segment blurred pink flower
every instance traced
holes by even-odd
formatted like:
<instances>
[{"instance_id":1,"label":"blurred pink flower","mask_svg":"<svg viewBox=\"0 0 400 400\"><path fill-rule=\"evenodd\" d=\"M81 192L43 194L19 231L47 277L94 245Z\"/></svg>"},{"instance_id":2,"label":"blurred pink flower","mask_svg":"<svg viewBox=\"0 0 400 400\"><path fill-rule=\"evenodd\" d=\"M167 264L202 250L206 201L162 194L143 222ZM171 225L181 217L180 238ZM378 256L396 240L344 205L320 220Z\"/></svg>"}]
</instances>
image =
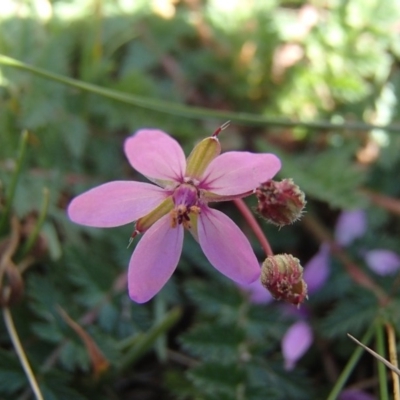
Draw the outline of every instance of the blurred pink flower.
<instances>
[{"instance_id":1,"label":"blurred pink flower","mask_svg":"<svg viewBox=\"0 0 400 400\"><path fill-rule=\"evenodd\" d=\"M342 246L347 246L351 244L354 240L364 235L367 229L367 222L366 218L365 211L357 209L359 210L343 211L339 216L336 223L335 228L335 232L334 236L336 242Z\"/></svg>"},{"instance_id":2,"label":"blurred pink flower","mask_svg":"<svg viewBox=\"0 0 400 400\"><path fill-rule=\"evenodd\" d=\"M308 290L309 295L313 293L323 287L329 276L330 270L329 262L330 260L330 254L329 245L323 242L319 250L306 264L304 268L304 279L307 284Z\"/></svg>"},{"instance_id":3,"label":"blurred pink flower","mask_svg":"<svg viewBox=\"0 0 400 400\"><path fill-rule=\"evenodd\" d=\"M313 335L312 330L310 326L307 322L300 320L292 325L286 332L281 342L283 356L285 361L285 370L292 370L295 366L298 360L302 357L312 344L313 340Z\"/></svg>"},{"instance_id":4,"label":"blurred pink flower","mask_svg":"<svg viewBox=\"0 0 400 400\"><path fill-rule=\"evenodd\" d=\"M355 210L351 211L344 211L340 214L336 223L334 233L335 241L343 247L349 246L355 240L363 236L367 230L367 220L365 211L361 210ZM308 293L311 294L323 287L329 277L330 269L329 263L330 261L330 252L328 243L322 243L319 250L308 262L304 268L304 279L308 286ZM382 276L396 273L400 268L400 256L392 251L384 249L373 249L366 251L361 251L361 254L369 268L377 274Z\"/></svg>"},{"instance_id":5,"label":"blurred pink flower","mask_svg":"<svg viewBox=\"0 0 400 400\"><path fill-rule=\"evenodd\" d=\"M383 249L376 249L365 252L364 257L365 261L369 268L377 274L382 276L386 275L390 275L395 273L399 270L400 266L400 256L392 251Z\"/></svg>"},{"instance_id":6,"label":"blurred pink flower","mask_svg":"<svg viewBox=\"0 0 400 400\"><path fill-rule=\"evenodd\" d=\"M259 264L247 239L238 227L224 214L207 206L209 202L225 201L243 197L252 193L258 185L272 178L280 169L280 161L274 154L255 154L247 152L228 152L221 155L218 138L212 136L199 143L186 160L182 149L176 140L160 130L143 129L126 139L124 149L131 166L155 184L127 181L116 181L103 184L74 198L68 208L68 214L71 220L82 225L97 227L114 227L137 221L134 235L145 232L132 255L129 265L128 278L129 295L135 302L142 303L148 301L165 285L177 266L182 249L184 228L188 229L198 241L210 263L222 273L238 283L250 283L257 279L260 273Z\"/></svg>"}]
</instances>

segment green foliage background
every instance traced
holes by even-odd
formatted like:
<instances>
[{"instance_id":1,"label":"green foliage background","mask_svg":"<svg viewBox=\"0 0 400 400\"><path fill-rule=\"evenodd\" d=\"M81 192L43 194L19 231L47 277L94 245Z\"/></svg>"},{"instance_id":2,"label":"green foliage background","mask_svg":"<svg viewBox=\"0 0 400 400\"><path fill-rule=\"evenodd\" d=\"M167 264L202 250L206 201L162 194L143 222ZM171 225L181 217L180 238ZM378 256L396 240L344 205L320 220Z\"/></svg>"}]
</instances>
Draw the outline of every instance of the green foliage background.
<instances>
[{"instance_id":1,"label":"green foliage background","mask_svg":"<svg viewBox=\"0 0 400 400\"><path fill-rule=\"evenodd\" d=\"M123 138L142 127L157 127L178 139L187 152L228 118L232 126L220 136L224 151L238 149L277 153L284 163L279 178L290 177L307 193L307 214L331 232L339 210L362 208L368 213L369 232L347 251L364 271L365 266L356 249L385 248L398 251L400 227L398 218L373 199L365 189L394 198L399 197L400 133L398 100L400 87L400 2L367 0L290 1L156 0L3 0L0 4L0 53L26 64L23 68L0 56L0 212L8 218L1 227L1 243L6 244L11 231L9 216L17 216L23 231L13 261L18 264L24 260L23 247L44 206L43 187L49 190L49 200L38 241L29 254L34 262L23 274L24 286L22 299L11 307L11 313L45 399L194 399L199 400L250 399L325 399L355 348L346 338L347 331L360 338L375 321L390 321L398 328L398 295L392 279L371 275L391 297L385 308L370 293L353 282L339 260L332 260L332 275L325 289L306 302L316 341L293 371L285 371L279 342L294 319L280 304L254 305L235 285L213 270L195 242L188 237L177 272L156 298L146 305L133 304L127 296L124 278L132 249L125 250L133 226L107 230L90 229L71 224L64 211L72 196L111 179L143 179L131 169L122 152ZM0 399L26 399L33 397L4 325L0 325ZM278 229L260 222L276 253L291 253L306 263L317 250L322 238L314 235L302 223ZM96 375L85 343L60 314L60 307L84 329L109 363ZM6 210L16 172L22 131L27 131L25 154L10 212ZM220 206L248 233L261 262L263 254L232 204ZM84 88L29 70L30 66L97 86ZM349 386L374 374L370 358L368 368L361 365L349 381ZM377 394L376 384L367 388ZM326 364L334 363L333 373Z\"/></svg>"}]
</instances>

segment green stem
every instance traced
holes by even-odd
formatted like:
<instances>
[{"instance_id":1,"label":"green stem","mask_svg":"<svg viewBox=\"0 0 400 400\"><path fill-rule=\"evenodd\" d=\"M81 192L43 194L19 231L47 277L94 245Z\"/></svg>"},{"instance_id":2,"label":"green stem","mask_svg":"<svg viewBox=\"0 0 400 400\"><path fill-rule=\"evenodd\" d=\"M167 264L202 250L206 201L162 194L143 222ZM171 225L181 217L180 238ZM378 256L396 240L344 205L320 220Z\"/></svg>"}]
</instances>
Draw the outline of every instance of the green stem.
<instances>
[{"instance_id":1,"label":"green stem","mask_svg":"<svg viewBox=\"0 0 400 400\"><path fill-rule=\"evenodd\" d=\"M336 400L338 397L354 368L363 353L363 348L357 347L353 353L347 364L342 372L342 373L327 398L327 400ZM361 340L364 343L368 343L373 335L375 328L374 324L372 324Z\"/></svg>"},{"instance_id":2,"label":"green stem","mask_svg":"<svg viewBox=\"0 0 400 400\"><path fill-rule=\"evenodd\" d=\"M9 219L9 215L14 197L22 166L25 155L27 145L28 137L29 136L28 131L24 130L21 136L15 170L13 174L9 188L7 192L6 201L0 220L0 235L5 228L6 221Z\"/></svg>"},{"instance_id":3,"label":"green stem","mask_svg":"<svg viewBox=\"0 0 400 400\"><path fill-rule=\"evenodd\" d=\"M0 64L20 69L57 82L125 103L159 112L197 119L204 118L215 118L223 120L230 120L234 122L249 125L263 125L281 127L296 127L298 126L311 129L348 130L359 131L364 132L373 129L383 129L389 131L400 132L400 125L392 125L383 126L357 122L333 123L326 121L304 122L306 121L291 121L279 119L272 119L268 117L248 113L219 111L198 107L193 107L167 101L158 100L131 94L127 94L70 78L36 67L27 64L10 57L0 54Z\"/></svg>"},{"instance_id":4,"label":"green stem","mask_svg":"<svg viewBox=\"0 0 400 400\"><path fill-rule=\"evenodd\" d=\"M147 332L132 338L132 347L126 351L125 356L120 360L119 370L122 371L131 366L145 353L154 345L157 339L171 328L180 318L182 313L179 308L175 308L165 314L163 319L148 330ZM123 347L128 346L128 341L124 341Z\"/></svg>"},{"instance_id":5,"label":"green stem","mask_svg":"<svg viewBox=\"0 0 400 400\"><path fill-rule=\"evenodd\" d=\"M380 394L379 398L382 400L389 400L389 397L387 383L388 380L386 367L383 363L379 362L377 363L379 382L380 390ZM380 322L376 324L376 342L377 348L376 350L378 354L385 358L386 351L385 350L385 344L383 328L382 324Z\"/></svg>"},{"instance_id":6,"label":"green stem","mask_svg":"<svg viewBox=\"0 0 400 400\"><path fill-rule=\"evenodd\" d=\"M18 336L12 317L11 313L8 307L3 307L3 315L5 324L10 337L16 352L28 379L31 387L35 395L37 400L44 400L44 399L38 385L25 353Z\"/></svg>"},{"instance_id":7,"label":"green stem","mask_svg":"<svg viewBox=\"0 0 400 400\"><path fill-rule=\"evenodd\" d=\"M35 243L39 235L41 229L45 220L47 214L49 203L49 192L48 188L43 188L43 201L41 210L36 224L34 229L27 240L22 250L21 257L24 257L31 249Z\"/></svg>"}]
</instances>

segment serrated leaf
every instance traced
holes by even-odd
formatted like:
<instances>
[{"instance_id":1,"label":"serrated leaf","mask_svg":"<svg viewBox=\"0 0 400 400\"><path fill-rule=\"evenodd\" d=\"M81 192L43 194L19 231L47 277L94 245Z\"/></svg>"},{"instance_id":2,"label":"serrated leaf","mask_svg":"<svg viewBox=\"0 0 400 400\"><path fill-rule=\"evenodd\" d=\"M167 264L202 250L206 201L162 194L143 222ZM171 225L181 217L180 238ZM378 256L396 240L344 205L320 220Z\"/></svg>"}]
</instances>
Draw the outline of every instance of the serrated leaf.
<instances>
[{"instance_id":1,"label":"serrated leaf","mask_svg":"<svg viewBox=\"0 0 400 400\"><path fill-rule=\"evenodd\" d=\"M277 149L272 150L281 158L282 164L281 176L287 178L293 178L294 182L308 195L316 199L326 202L335 208L348 209L360 208L366 205L366 198L356 190L361 187L366 178L365 172L357 168L351 160L351 154L344 149L330 149L320 153L312 153L301 155L289 155ZM267 146L262 145L263 149Z\"/></svg>"},{"instance_id":2,"label":"serrated leaf","mask_svg":"<svg viewBox=\"0 0 400 400\"><path fill-rule=\"evenodd\" d=\"M71 388L70 382L70 378L66 374L52 371L51 373L47 373L44 377L44 381L40 385L43 397L47 400L90 400L84 396L74 389Z\"/></svg>"},{"instance_id":3,"label":"serrated leaf","mask_svg":"<svg viewBox=\"0 0 400 400\"><path fill-rule=\"evenodd\" d=\"M201 281L189 281L186 286L186 291L189 296L200 308L201 312L211 315L219 315L221 318L220 322L225 322L236 321L237 317L237 312L243 300L238 290L227 285L225 286L217 284L208 283Z\"/></svg>"},{"instance_id":4,"label":"serrated leaf","mask_svg":"<svg viewBox=\"0 0 400 400\"><path fill-rule=\"evenodd\" d=\"M366 328L372 324L377 316L379 309L376 299L368 292L361 290L357 290L358 295L356 296L349 297L337 304L321 322L320 327L323 335L329 338L344 336L348 333L355 335L362 334Z\"/></svg>"},{"instance_id":5,"label":"serrated leaf","mask_svg":"<svg viewBox=\"0 0 400 400\"><path fill-rule=\"evenodd\" d=\"M265 359L260 359L255 363L250 363L247 368L248 378L249 394L254 391L254 400L259 399L259 395L264 392L268 393L268 399L285 400L289 399L306 400L319 398L313 395L314 390L312 385L304 375L302 371L296 368L288 373L283 367L283 362L276 363Z\"/></svg>"},{"instance_id":6,"label":"serrated leaf","mask_svg":"<svg viewBox=\"0 0 400 400\"><path fill-rule=\"evenodd\" d=\"M210 394L214 394L221 393L225 395L231 395L231 398L235 398L235 393L237 389L238 385L244 384L246 377L246 375L243 369L234 364L225 365L214 362L215 363L205 363L197 367L195 367L188 372L188 377L193 382L196 387L201 388L202 392Z\"/></svg>"},{"instance_id":7,"label":"serrated leaf","mask_svg":"<svg viewBox=\"0 0 400 400\"><path fill-rule=\"evenodd\" d=\"M89 357L83 345L83 344L72 341L68 341L62 348L60 355L60 361L64 368L70 371L78 370L87 372L90 368L90 362Z\"/></svg>"},{"instance_id":8,"label":"serrated leaf","mask_svg":"<svg viewBox=\"0 0 400 400\"><path fill-rule=\"evenodd\" d=\"M15 356L9 352L0 349L0 393L7 394L11 394L16 392L29 384L23 370L16 356Z\"/></svg>"},{"instance_id":9,"label":"serrated leaf","mask_svg":"<svg viewBox=\"0 0 400 400\"><path fill-rule=\"evenodd\" d=\"M217 324L205 324L197 326L187 333L182 335L180 338L182 344L185 349L195 356L199 357L207 361L218 361L221 363L233 363L240 358L240 345L245 339L244 331L239 328L234 326L226 326Z\"/></svg>"}]
</instances>

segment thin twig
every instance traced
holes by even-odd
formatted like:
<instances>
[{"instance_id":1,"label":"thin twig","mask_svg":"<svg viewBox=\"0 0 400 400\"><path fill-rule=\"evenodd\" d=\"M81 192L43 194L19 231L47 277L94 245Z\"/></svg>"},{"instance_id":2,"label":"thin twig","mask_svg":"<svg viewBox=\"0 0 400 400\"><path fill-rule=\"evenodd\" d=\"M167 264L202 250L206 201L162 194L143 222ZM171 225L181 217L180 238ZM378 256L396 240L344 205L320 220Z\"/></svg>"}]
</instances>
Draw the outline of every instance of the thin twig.
<instances>
[{"instance_id":1,"label":"thin twig","mask_svg":"<svg viewBox=\"0 0 400 400\"><path fill-rule=\"evenodd\" d=\"M396 368L398 368L398 364L396 344L395 332L392 325L388 323L385 324L388 338L389 350L389 359L392 365ZM393 383L393 390L394 400L400 400L400 396L399 377L392 368L391 371Z\"/></svg>"},{"instance_id":2,"label":"thin twig","mask_svg":"<svg viewBox=\"0 0 400 400\"><path fill-rule=\"evenodd\" d=\"M328 244L333 255L343 264L351 278L359 285L371 291L376 296L379 301L380 305L386 305L390 299L384 290L376 283L355 263L352 260L346 251L335 242L330 233L315 217L308 213L302 220L303 225L322 243L324 242Z\"/></svg>"},{"instance_id":3,"label":"thin twig","mask_svg":"<svg viewBox=\"0 0 400 400\"><path fill-rule=\"evenodd\" d=\"M356 339L356 338L349 334L346 335L351 339L357 344L368 352L372 355L377 359L383 363L393 372L397 375L400 375L400 370L384 358L374 351Z\"/></svg>"},{"instance_id":4,"label":"thin twig","mask_svg":"<svg viewBox=\"0 0 400 400\"><path fill-rule=\"evenodd\" d=\"M31 387L35 395L37 400L44 400L43 396L40 390L37 382L23 348L19 339L19 337L14 324L11 313L8 307L3 307L3 316L6 327L16 352L28 379Z\"/></svg>"},{"instance_id":5,"label":"thin twig","mask_svg":"<svg viewBox=\"0 0 400 400\"><path fill-rule=\"evenodd\" d=\"M397 215L400 215L400 199L395 198L376 192L366 188L360 189L361 193L368 197L371 202L376 205L388 211Z\"/></svg>"}]
</instances>

